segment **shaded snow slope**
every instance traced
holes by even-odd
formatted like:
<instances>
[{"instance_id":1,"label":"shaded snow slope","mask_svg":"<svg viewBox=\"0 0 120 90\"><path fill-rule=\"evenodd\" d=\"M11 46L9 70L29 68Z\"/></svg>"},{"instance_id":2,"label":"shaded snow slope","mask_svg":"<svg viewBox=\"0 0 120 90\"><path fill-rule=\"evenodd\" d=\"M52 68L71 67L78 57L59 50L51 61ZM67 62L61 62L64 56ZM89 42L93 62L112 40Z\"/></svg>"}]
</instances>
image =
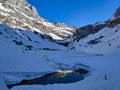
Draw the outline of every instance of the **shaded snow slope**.
<instances>
[{"instance_id":1,"label":"shaded snow slope","mask_svg":"<svg viewBox=\"0 0 120 90\"><path fill-rule=\"evenodd\" d=\"M92 25L93 24L91 24L78 28L75 32L71 38L71 43L69 45L69 50L78 51L88 52L95 53L102 53L100 54L110 53L120 49L120 7L118 7L118 8L111 18L110 18L107 20L103 22L98 22Z\"/></svg>"},{"instance_id":2,"label":"shaded snow slope","mask_svg":"<svg viewBox=\"0 0 120 90\"><path fill-rule=\"evenodd\" d=\"M34 51L41 50L65 50L65 47L58 44L49 36L47 35L43 35L39 33L34 31L33 33L33 31L25 30L17 28L12 28L4 24L0 23L0 39L1 43L4 42L7 44L11 45L15 45L13 46L21 48L21 52L25 52L31 50L36 50ZM14 50L14 47L13 48Z\"/></svg>"},{"instance_id":3,"label":"shaded snow slope","mask_svg":"<svg viewBox=\"0 0 120 90\"><path fill-rule=\"evenodd\" d=\"M120 58L119 54L120 52L119 50L113 53L100 56L96 54L75 52L69 51L71 52L65 51L39 51L35 52L30 51L23 54L23 52L22 54L18 48L19 47L14 47L15 49L15 50L11 48L14 46L11 46L10 44L9 49L7 44L1 44L5 46L4 47L2 50L6 50L8 52L4 53L0 53L1 56L2 54L2 58L0 60L0 67L1 65L0 72L4 74L3 75L5 79L6 83L10 83L17 82L25 78L31 78L43 75L46 73L53 72L60 69L74 69L83 67L85 68L89 68L90 70L90 75L83 80L75 83L67 84L63 84L45 85L47 86L39 85L28 85L16 86L11 89L12 90L28 90L26 89L33 90L55 90L59 88L61 90L67 90L65 89L71 90L75 90L79 89L84 90L119 90L120 78L119 79L120 73L119 69L120 67L119 62L120 62L119 58ZM13 51L16 53L9 53ZM7 58L6 55L6 54L9 54ZM34 74L36 72L39 74ZM17 49L19 51L15 51ZM106 74L106 79L105 77Z\"/></svg>"},{"instance_id":4,"label":"shaded snow slope","mask_svg":"<svg viewBox=\"0 0 120 90\"><path fill-rule=\"evenodd\" d=\"M24 79L28 79L38 77L51 72L55 72L56 70L65 69L70 70L68 69L86 68L90 70L90 75L83 80L75 83L67 84L63 84L45 85L47 86L39 85L28 85L16 86L11 89L12 90L55 90L59 88L61 90L79 90L77 89L86 90L119 90L120 88L120 77L119 79L120 73L119 69L120 67L119 63L120 61L120 55L119 57L120 50L118 49L113 53L103 55L102 57L101 55L94 53L86 53L74 51L64 51L65 47L61 46L47 39L46 41L46 38L42 39L39 36L39 39L41 43L45 41L45 44L42 46L46 45L49 47L49 45L54 44L54 45L50 46L50 48L54 48L54 49L58 48L62 50L52 50L54 51L48 50L36 50L33 48L29 50L22 52L21 49L24 48L24 45L16 45L12 40L16 38L22 37L20 40L25 43L24 44L28 43L34 47L36 47L32 42L37 35L32 33L32 34L29 33L29 37L33 40L29 41L27 37L23 34L28 34L28 31L25 30L21 31L21 28L18 34L17 30L13 30L13 29L3 24L2 23L2 28L4 27L3 31L1 28L0 41L1 41L0 48L0 73L3 75L4 79L2 82L2 87L3 89L4 84L6 84L16 83ZM17 36L13 33L17 32ZM34 37L31 38L31 35L33 35ZM4 30L6 28L9 30ZM4 80L6 82L4 83L3 82ZM39 47L43 47L41 46L39 45ZM106 78L105 80L105 76L106 74ZM20 39L15 39L18 40Z\"/></svg>"},{"instance_id":5,"label":"shaded snow slope","mask_svg":"<svg viewBox=\"0 0 120 90\"><path fill-rule=\"evenodd\" d=\"M8 90L8 88L7 88L4 80L2 75L0 75L0 90Z\"/></svg>"},{"instance_id":6,"label":"shaded snow slope","mask_svg":"<svg viewBox=\"0 0 120 90\"><path fill-rule=\"evenodd\" d=\"M118 24L118 25L112 28L106 27L101 30L98 32L94 34L90 34L90 35L86 37L81 39L81 40L73 42L71 45L71 50L73 47L73 50L78 51L80 50L81 51L95 53L101 53L101 54L113 52L118 49L119 51L120 49L120 24Z\"/></svg>"}]
</instances>

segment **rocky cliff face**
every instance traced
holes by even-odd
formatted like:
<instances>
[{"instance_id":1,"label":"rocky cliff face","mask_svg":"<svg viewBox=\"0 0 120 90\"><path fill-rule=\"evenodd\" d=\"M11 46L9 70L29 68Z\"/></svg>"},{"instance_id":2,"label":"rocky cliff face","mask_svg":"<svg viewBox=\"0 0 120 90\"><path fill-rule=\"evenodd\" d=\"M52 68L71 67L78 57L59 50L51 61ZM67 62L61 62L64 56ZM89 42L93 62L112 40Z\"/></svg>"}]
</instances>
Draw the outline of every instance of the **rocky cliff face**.
<instances>
[{"instance_id":1,"label":"rocky cliff face","mask_svg":"<svg viewBox=\"0 0 120 90\"><path fill-rule=\"evenodd\" d=\"M113 16L113 19L109 21L107 26L111 28L112 28L119 24L120 22L120 6L116 11Z\"/></svg>"},{"instance_id":2,"label":"rocky cliff face","mask_svg":"<svg viewBox=\"0 0 120 90\"><path fill-rule=\"evenodd\" d=\"M73 36L74 41L77 40L78 41L83 38L91 34L93 34L97 32L103 28L108 24L106 23L97 23L94 25L89 25L81 27L78 29L76 31Z\"/></svg>"},{"instance_id":3,"label":"rocky cliff face","mask_svg":"<svg viewBox=\"0 0 120 90\"><path fill-rule=\"evenodd\" d=\"M119 6L114 15L114 17L119 17L120 15L120 8Z\"/></svg>"},{"instance_id":4,"label":"rocky cliff face","mask_svg":"<svg viewBox=\"0 0 120 90\"><path fill-rule=\"evenodd\" d=\"M45 19L39 16L35 8L29 4L26 0L0 0L0 21L14 28L20 28L29 30L36 31L40 33L49 35L53 37L55 39L62 39L68 37L73 33L73 29L66 25L61 23L51 23L49 22Z\"/></svg>"}]
</instances>

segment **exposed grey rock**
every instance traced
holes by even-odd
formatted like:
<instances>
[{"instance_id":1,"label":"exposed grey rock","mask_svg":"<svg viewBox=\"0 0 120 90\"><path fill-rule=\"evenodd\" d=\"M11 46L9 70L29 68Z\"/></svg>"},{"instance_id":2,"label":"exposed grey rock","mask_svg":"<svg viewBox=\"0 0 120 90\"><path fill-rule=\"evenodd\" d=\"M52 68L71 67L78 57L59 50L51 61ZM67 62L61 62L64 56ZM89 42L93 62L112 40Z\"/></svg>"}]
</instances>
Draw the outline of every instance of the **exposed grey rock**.
<instances>
[{"instance_id":1,"label":"exposed grey rock","mask_svg":"<svg viewBox=\"0 0 120 90\"><path fill-rule=\"evenodd\" d=\"M86 36L90 33L91 33L94 26L92 25L88 25L83 27L82 27L77 30L76 31L76 35L79 35L79 33L85 36Z\"/></svg>"},{"instance_id":2,"label":"exposed grey rock","mask_svg":"<svg viewBox=\"0 0 120 90\"><path fill-rule=\"evenodd\" d=\"M93 34L104 28L107 24L108 23L97 23L94 25L88 25L81 27L78 29L76 31L73 36L73 40L75 41L75 40L79 41L80 39L85 37L91 34Z\"/></svg>"},{"instance_id":3,"label":"exposed grey rock","mask_svg":"<svg viewBox=\"0 0 120 90\"><path fill-rule=\"evenodd\" d=\"M120 6L116 11L114 15L116 17L120 16Z\"/></svg>"},{"instance_id":4,"label":"exposed grey rock","mask_svg":"<svg viewBox=\"0 0 120 90\"><path fill-rule=\"evenodd\" d=\"M115 27L116 25L120 24L120 17L118 17L114 19L110 22L109 23L107 26L111 28Z\"/></svg>"},{"instance_id":5,"label":"exposed grey rock","mask_svg":"<svg viewBox=\"0 0 120 90\"><path fill-rule=\"evenodd\" d=\"M93 34L104 28L107 24L108 23L103 22L105 23L96 24L93 29Z\"/></svg>"},{"instance_id":6,"label":"exposed grey rock","mask_svg":"<svg viewBox=\"0 0 120 90\"><path fill-rule=\"evenodd\" d=\"M120 7L118 7L118 8L114 14L113 16L115 17L113 19L108 21L108 25L106 26L112 28L119 24L120 24Z\"/></svg>"},{"instance_id":7,"label":"exposed grey rock","mask_svg":"<svg viewBox=\"0 0 120 90\"><path fill-rule=\"evenodd\" d=\"M54 26L61 27L69 27L67 24L58 22L56 22L52 24L56 25Z\"/></svg>"}]
</instances>

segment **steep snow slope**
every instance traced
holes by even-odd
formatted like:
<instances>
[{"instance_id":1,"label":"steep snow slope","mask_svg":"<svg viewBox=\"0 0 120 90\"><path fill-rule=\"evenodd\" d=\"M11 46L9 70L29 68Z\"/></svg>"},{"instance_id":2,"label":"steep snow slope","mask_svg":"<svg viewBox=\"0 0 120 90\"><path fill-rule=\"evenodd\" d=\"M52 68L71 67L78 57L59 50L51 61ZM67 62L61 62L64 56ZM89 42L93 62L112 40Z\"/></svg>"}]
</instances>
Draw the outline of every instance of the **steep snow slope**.
<instances>
[{"instance_id":1,"label":"steep snow slope","mask_svg":"<svg viewBox=\"0 0 120 90\"><path fill-rule=\"evenodd\" d=\"M111 18L104 22L100 23L96 23L93 25L88 25L80 28L76 30L76 31L73 36L72 36L70 45L69 46L69 50L79 51L88 52L95 53L99 53L103 54L113 52L117 49L119 50L120 48L120 6L116 11L114 15Z\"/></svg>"},{"instance_id":2,"label":"steep snow slope","mask_svg":"<svg viewBox=\"0 0 120 90\"><path fill-rule=\"evenodd\" d=\"M0 23L0 40L1 42L5 42L6 44L9 43L10 45L14 45L21 48L22 53L23 52L31 50L36 50L34 51L41 50L65 50L65 47L57 44L50 36L41 34L37 32L33 31L25 30L17 28L12 28L2 23Z\"/></svg>"},{"instance_id":3,"label":"steep snow slope","mask_svg":"<svg viewBox=\"0 0 120 90\"><path fill-rule=\"evenodd\" d=\"M74 42L73 41L73 46L71 48L75 47L74 50L88 52L97 53L101 53L101 54L113 52L117 49L120 50L120 24L119 24L113 28L106 27L101 30L98 32L94 34L90 34L90 35L84 38L77 42L78 41Z\"/></svg>"},{"instance_id":4,"label":"steep snow slope","mask_svg":"<svg viewBox=\"0 0 120 90\"><path fill-rule=\"evenodd\" d=\"M40 32L40 33L49 35L55 39L64 39L65 37L69 37L69 36L74 33L72 32L74 31L73 28L71 28L65 24L63 23L51 23L39 16L35 8L29 4L26 0L1 0L0 3L0 21L10 26L15 28L19 28L35 31Z\"/></svg>"}]
</instances>

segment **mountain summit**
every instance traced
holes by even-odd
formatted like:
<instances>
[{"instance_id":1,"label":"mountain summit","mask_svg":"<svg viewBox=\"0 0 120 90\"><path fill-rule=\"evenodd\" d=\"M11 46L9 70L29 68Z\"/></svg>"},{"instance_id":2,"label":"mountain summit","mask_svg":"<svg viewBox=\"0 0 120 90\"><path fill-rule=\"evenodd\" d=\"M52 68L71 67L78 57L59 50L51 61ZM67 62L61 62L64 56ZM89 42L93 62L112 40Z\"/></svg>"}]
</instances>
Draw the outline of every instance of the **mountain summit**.
<instances>
[{"instance_id":1,"label":"mountain summit","mask_svg":"<svg viewBox=\"0 0 120 90\"><path fill-rule=\"evenodd\" d=\"M70 28L69 26L62 23L51 23L49 22L45 19L39 16L39 14L38 14L36 9L32 6L25 0L0 0L0 21L14 28L22 28L28 30L36 31L40 33L49 35L55 39L62 39L68 37L72 34L73 34L73 28Z\"/></svg>"}]
</instances>

